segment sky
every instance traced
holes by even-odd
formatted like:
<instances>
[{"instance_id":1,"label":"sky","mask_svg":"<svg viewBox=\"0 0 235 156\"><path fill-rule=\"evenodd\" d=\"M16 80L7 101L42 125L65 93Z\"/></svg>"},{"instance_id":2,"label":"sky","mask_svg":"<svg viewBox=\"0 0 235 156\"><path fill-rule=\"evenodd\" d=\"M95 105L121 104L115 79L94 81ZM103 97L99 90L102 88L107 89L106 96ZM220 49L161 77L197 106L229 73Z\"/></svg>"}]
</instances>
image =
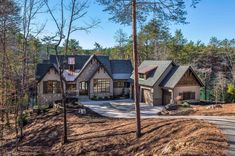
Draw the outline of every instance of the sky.
<instances>
[{"instance_id":1,"label":"sky","mask_svg":"<svg viewBox=\"0 0 235 156\"><path fill-rule=\"evenodd\" d=\"M178 25L172 24L169 25L171 35L178 29L181 29L185 38L189 41L191 40L195 42L199 40L207 44L213 35L219 39L230 39L235 38L235 0L203 0L194 8L187 6L187 22L190 23L185 25L179 24ZM88 10L88 13L85 18L83 18L81 22L89 22L91 18L101 20L99 26L93 29L88 33L86 32L78 31L72 34L71 38L78 40L81 47L85 49L93 49L95 42L99 43L103 48L111 47L115 45L115 41L114 36L116 31L121 28L130 36L132 31L130 26L124 26L113 22L108 19L111 17L107 12L103 11L104 7L97 4L94 0L90 0L90 6ZM55 26L46 15L39 18L47 22L47 26L44 32L44 35L52 35Z\"/></svg>"}]
</instances>

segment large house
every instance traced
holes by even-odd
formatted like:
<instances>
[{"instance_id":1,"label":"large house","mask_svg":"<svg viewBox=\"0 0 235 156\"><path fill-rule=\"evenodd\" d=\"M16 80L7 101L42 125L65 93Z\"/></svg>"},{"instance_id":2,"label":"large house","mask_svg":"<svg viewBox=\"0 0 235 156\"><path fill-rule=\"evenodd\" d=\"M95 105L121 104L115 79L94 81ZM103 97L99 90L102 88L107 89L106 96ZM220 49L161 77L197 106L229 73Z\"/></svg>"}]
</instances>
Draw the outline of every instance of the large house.
<instances>
[{"instance_id":1,"label":"large house","mask_svg":"<svg viewBox=\"0 0 235 156\"><path fill-rule=\"evenodd\" d=\"M127 97L125 98L133 97L133 78L132 74L133 68L130 60L110 60L108 56L84 55L75 55L65 56L61 55L57 58L55 55L51 55L50 58L37 65L36 77L38 84L37 90L38 96L38 101L41 103L49 103L61 99L59 70L57 66L57 61L64 61L63 77L64 87L67 95L74 98L105 99L116 97ZM177 65L172 61L153 61L145 60L139 67L140 100L145 103L156 105L166 104L176 102L176 100L180 98L183 100L193 100L197 101L200 100L200 88L204 85L190 66L181 66Z\"/></svg>"},{"instance_id":2,"label":"large house","mask_svg":"<svg viewBox=\"0 0 235 156\"><path fill-rule=\"evenodd\" d=\"M147 60L143 61L139 67L139 73L140 95L141 101L150 104L157 105L173 103L180 99L183 100L189 100L200 101L200 89L203 85L203 84L194 71L190 66L181 66L177 65L172 61L151 61Z\"/></svg>"},{"instance_id":3,"label":"large house","mask_svg":"<svg viewBox=\"0 0 235 156\"><path fill-rule=\"evenodd\" d=\"M125 97L129 97L130 81L130 77L133 70L132 65L130 60L110 60L108 56L84 55L74 55L66 56L60 55L57 60L56 55L51 55L49 60L45 60L40 64L37 65L36 73L37 85L38 102L43 103L50 103L57 100L61 100L60 81L59 70L57 65L57 61L61 61L64 65L63 70L63 78L64 86L66 93L69 97L82 98L88 98L92 99L120 97L121 96Z\"/></svg>"}]
</instances>

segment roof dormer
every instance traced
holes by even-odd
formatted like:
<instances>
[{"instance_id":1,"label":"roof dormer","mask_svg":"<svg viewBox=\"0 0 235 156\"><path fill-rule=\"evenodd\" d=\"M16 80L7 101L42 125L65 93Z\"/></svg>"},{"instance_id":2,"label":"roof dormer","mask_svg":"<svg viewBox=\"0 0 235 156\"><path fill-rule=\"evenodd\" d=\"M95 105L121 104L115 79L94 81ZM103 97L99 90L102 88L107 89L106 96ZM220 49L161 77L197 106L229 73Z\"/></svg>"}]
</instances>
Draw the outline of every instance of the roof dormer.
<instances>
[{"instance_id":1,"label":"roof dormer","mask_svg":"<svg viewBox=\"0 0 235 156\"><path fill-rule=\"evenodd\" d=\"M75 57L68 57L68 62L69 70L71 71L75 71Z\"/></svg>"},{"instance_id":2,"label":"roof dormer","mask_svg":"<svg viewBox=\"0 0 235 156\"><path fill-rule=\"evenodd\" d=\"M139 74L139 78L142 79L147 79L150 75L151 73L157 69L157 65L147 65L145 66L138 70L140 71L138 72Z\"/></svg>"}]
</instances>

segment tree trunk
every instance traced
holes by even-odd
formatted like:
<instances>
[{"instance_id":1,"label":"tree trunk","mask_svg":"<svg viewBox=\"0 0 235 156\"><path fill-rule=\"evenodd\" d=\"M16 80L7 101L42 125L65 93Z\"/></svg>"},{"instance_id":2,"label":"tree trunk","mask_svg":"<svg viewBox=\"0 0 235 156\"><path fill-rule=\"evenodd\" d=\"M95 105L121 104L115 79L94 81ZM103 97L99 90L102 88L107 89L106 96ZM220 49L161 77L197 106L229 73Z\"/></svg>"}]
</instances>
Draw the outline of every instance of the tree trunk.
<instances>
[{"instance_id":1,"label":"tree trunk","mask_svg":"<svg viewBox=\"0 0 235 156\"><path fill-rule=\"evenodd\" d=\"M139 90L138 73L138 63L139 57L138 59L137 43L136 20L136 0L132 0L132 18L133 26L132 24L133 36L133 51L134 69L134 82L135 100L136 118L136 136L138 139L141 135L140 111L139 100Z\"/></svg>"}]
</instances>

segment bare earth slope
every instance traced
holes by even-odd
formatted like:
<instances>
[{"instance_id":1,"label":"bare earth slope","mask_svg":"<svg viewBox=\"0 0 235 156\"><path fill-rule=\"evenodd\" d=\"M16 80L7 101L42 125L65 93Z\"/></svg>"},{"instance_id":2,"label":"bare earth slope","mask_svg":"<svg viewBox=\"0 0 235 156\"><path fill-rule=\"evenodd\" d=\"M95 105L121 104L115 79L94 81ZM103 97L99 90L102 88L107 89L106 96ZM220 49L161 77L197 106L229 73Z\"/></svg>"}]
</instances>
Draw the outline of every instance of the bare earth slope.
<instances>
[{"instance_id":1,"label":"bare earth slope","mask_svg":"<svg viewBox=\"0 0 235 156\"><path fill-rule=\"evenodd\" d=\"M194 111L193 115L199 115L214 116L235 116L235 104L222 104L222 106L221 104L222 108L208 109L207 106L194 106L194 107L195 113Z\"/></svg>"},{"instance_id":2,"label":"bare earth slope","mask_svg":"<svg viewBox=\"0 0 235 156\"><path fill-rule=\"evenodd\" d=\"M5 153L16 155L38 155L42 154L59 155L66 155L70 154L75 155L139 155L143 154L146 155L183 155L223 155L223 151L228 148L228 145L224 135L213 125L200 120L186 119L148 119L142 120L142 129L143 135L138 141L135 137L135 119L113 119L101 117L78 116L72 113L68 114L69 143L65 145L60 144L63 133L63 118L62 114L51 111L45 115L40 117L25 127L25 136L17 151L14 145L14 139L10 139L15 135L7 135L8 141L2 148Z\"/></svg>"}]
</instances>

